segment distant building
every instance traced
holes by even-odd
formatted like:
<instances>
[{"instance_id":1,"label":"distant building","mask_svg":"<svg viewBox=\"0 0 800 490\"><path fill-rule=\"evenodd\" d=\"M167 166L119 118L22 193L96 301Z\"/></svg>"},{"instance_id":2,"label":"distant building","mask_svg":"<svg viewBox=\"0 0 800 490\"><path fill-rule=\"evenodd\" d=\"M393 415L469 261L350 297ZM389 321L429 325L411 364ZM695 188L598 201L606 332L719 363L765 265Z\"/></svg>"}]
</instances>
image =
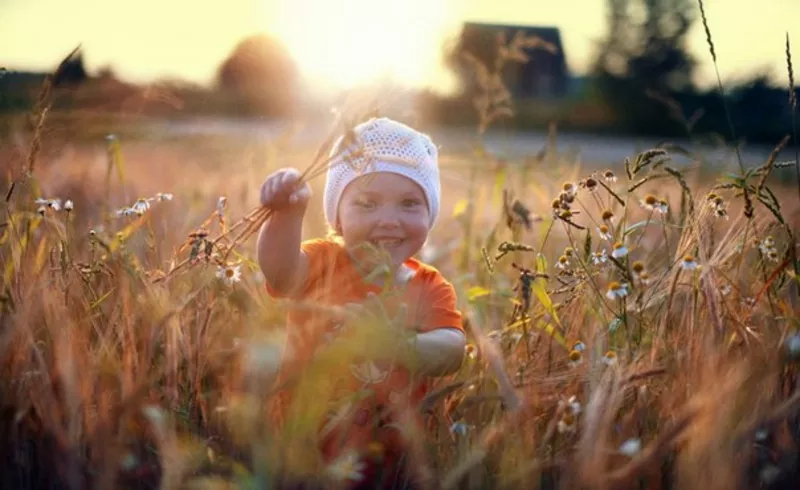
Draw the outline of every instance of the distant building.
<instances>
[{"instance_id":1,"label":"distant building","mask_svg":"<svg viewBox=\"0 0 800 490\"><path fill-rule=\"evenodd\" d=\"M497 36L504 33L506 45L520 32L525 36L535 36L555 47L554 52L541 48L530 48L523 50L530 60L526 63L514 62L507 63L503 71L504 82L515 99L563 98L570 93L570 78L567 67L565 54L559 29L555 27L529 26L468 22L464 24L457 50L467 50L490 67L497 55Z\"/></svg>"}]
</instances>

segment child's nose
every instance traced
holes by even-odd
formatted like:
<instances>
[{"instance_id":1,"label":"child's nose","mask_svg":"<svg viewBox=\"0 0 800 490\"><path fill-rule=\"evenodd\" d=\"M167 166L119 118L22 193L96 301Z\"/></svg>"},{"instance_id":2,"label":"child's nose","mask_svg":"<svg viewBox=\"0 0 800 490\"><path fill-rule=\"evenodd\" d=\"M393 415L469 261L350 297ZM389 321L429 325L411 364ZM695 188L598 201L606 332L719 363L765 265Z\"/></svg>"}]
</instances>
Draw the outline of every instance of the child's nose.
<instances>
[{"instance_id":1,"label":"child's nose","mask_svg":"<svg viewBox=\"0 0 800 490\"><path fill-rule=\"evenodd\" d=\"M400 222L397 214L393 210L384 208L378 213L376 225L382 227L394 227L398 226Z\"/></svg>"}]
</instances>

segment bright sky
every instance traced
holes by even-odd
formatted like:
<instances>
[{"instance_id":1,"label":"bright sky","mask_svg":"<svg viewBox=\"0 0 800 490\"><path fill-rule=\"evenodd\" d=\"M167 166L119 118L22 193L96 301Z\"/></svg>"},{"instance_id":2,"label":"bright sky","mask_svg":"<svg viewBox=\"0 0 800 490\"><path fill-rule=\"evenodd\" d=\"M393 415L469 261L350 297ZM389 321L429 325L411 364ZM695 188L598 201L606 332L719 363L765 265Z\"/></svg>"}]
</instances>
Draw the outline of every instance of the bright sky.
<instances>
[{"instance_id":1,"label":"bright sky","mask_svg":"<svg viewBox=\"0 0 800 490\"><path fill-rule=\"evenodd\" d=\"M216 69L243 36L264 31L275 33L284 41L309 77L346 87L388 73L414 84L447 83L446 75L438 65L438 44L465 20L536 25L552 25L560 27L569 68L575 74L586 70L593 43L604 35L606 17L605 0L229 0L218 2L179 0L0 0L0 65L12 69L49 69L80 42L89 71L110 64L121 77L136 81L149 81L165 78L179 78L201 83L211 82ZM780 82L786 80L784 46L787 29L795 45L794 68L800 74L800 0L705 0L723 78L742 77L760 68L770 69ZM707 84L714 74L700 21L691 32L690 45L701 63L699 82Z\"/></svg>"}]
</instances>

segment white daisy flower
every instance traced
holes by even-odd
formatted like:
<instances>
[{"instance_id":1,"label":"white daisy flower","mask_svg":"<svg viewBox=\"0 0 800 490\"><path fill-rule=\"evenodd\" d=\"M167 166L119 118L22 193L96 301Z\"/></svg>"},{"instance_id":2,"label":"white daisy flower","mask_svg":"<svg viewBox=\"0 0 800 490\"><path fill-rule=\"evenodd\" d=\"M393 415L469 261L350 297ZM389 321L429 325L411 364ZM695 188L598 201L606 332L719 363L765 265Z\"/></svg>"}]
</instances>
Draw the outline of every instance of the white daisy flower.
<instances>
[{"instance_id":1,"label":"white daisy flower","mask_svg":"<svg viewBox=\"0 0 800 490\"><path fill-rule=\"evenodd\" d=\"M353 452L349 452L336 460L327 468L326 472L333 480L338 482L351 481L360 481L364 477L363 472L367 466L359 459L358 455Z\"/></svg>"},{"instance_id":2,"label":"white daisy flower","mask_svg":"<svg viewBox=\"0 0 800 490\"><path fill-rule=\"evenodd\" d=\"M658 203L658 199L653 195L648 194L644 198L640 200L640 204L648 211L654 211Z\"/></svg>"},{"instance_id":3,"label":"white daisy flower","mask_svg":"<svg viewBox=\"0 0 800 490\"><path fill-rule=\"evenodd\" d=\"M608 366L612 366L616 364L618 362L618 358L615 352L611 350L608 350L604 355L602 359L602 362Z\"/></svg>"},{"instance_id":4,"label":"white daisy flower","mask_svg":"<svg viewBox=\"0 0 800 490\"><path fill-rule=\"evenodd\" d=\"M583 363L583 357L581 352L574 349L569 352L568 357L568 365L574 368Z\"/></svg>"},{"instance_id":5,"label":"white daisy flower","mask_svg":"<svg viewBox=\"0 0 800 490\"><path fill-rule=\"evenodd\" d=\"M624 257L628 254L628 249L624 244L620 242L616 242L613 247L611 256L617 259Z\"/></svg>"},{"instance_id":6,"label":"white daisy flower","mask_svg":"<svg viewBox=\"0 0 800 490\"><path fill-rule=\"evenodd\" d=\"M70 211L72 211L74 207L73 201L71 200L67 200L64 204L64 209L69 212Z\"/></svg>"},{"instance_id":7,"label":"white daisy flower","mask_svg":"<svg viewBox=\"0 0 800 490\"><path fill-rule=\"evenodd\" d=\"M150 209L150 202L146 199L138 199L133 205L130 209L136 214L141 216L148 210Z\"/></svg>"},{"instance_id":8,"label":"white daisy flower","mask_svg":"<svg viewBox=\"0 0 800 490\"><path fill-rule=\"evenodd\" d=\"M691 271L696 269L700 266L692 255L685 255L681 263L681 266L684 270Z\"/></svg>"},{"instance_id":9,"label":"white daisy flower","mask_svg":"<svg viewBox=\"0 0 800 490\"><path fill-rule=\"evenodd\" d=\"M572 395L567 401L561 400L559 402L559 407L565 407L568 412L574 415L580 414L582 410L582 407L576 396Z\"/></svg>"},{"instance_id":10,"label":"white daisy flower","mask_svg":"<svg viewBox=\"0 0 800 490\"><path fill-rule=\"evenodd\" d=\"M614 238L613 237L610 232L608 226L604 225L600 225L597 229L598 234L600 238L605 240L610 241Z\"/></svg>"},{"instance_id":11,"label":"white daisy flower","mask_svg":"<svg viewBox=\"0 0 800 490\"><path fill-rule=\"evenodd\" d=\"M157 193L155 197L156 200L160 202L167 201L172 201L174 197L175 196L171 193Z\"/></svg>"},{"instance_id":12,"label":"white daisy flower","mask_svg":"<svg viewBox=\"0 0 800 490\"><path fill-rule=\"evenodd\" d=\"M604 249L603 248L602 252L597 252L593 253L592 257L592 261L594 265L600 265L606 263L608 259L608 255L606 250Z\"/></svg>"},{"instance_id":13,"label":"white daisy flower","mask_svg":"<svg viewBox=\"0 0 800 490\"><path fill-rule=\"evenodd\" d=\"M241 280L241 267L238 265L229 265L225 266L219 266L216 273L216 277L222 280L229 286L231 286Z\"/></svg>"},{"instance_id":14,"label":"white daisy flower","mask_svg":"<svg viewBox=\"0 0 800 490\"><path fill-rule=\"evenodd\" d=\"M613 300L617 298L622 298L628 295L628 288L627 284L622 284L616 281L612 281L609 285L606 295L609 299Z\"/></svg>"},{"instance_id":15,"label":"white daisy flower","mask_svg":"<svg viewBox=\"0 0 800 490\"><path fill-rule=\"evenodd\" d=\"M467 432L468 432L468 428L467 424L462 421L459 421L454 423L450 426L449 431L454 434L461 436L466 436Z\"/></svg>"},{"instance_id":16,"label":"white daisy flower","mask_svg":"<svg viewBox=\"0 0 800 490\"><path fill-rule=\"evenodd\" d=\"M576 416L570 412L566 412L561 418L557 425L558 432L562 434L569 433L573 432L575 428Z\"/></svg>"},{"instance_id":17,"label":"white daisy flower","mask_svg":"<svg viewBox=\"0 0 800 490\"><path fill-rule=\"evenodd\" d=\"M619 449L620 453L629 457L633 457L641 451L642 445L640 438L632 438L627 440L621 445Z\"/></svg>"}]
</instances>

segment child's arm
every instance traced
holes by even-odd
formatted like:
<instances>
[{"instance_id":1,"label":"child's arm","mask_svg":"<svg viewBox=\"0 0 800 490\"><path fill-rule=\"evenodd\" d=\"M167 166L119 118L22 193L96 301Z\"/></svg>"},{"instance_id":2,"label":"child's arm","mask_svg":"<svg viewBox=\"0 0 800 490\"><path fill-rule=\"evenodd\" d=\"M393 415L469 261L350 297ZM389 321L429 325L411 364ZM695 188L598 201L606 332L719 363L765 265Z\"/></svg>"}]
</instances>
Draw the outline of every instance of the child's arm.
<instances>
[{"instance_id":1,"label":"child's arm","mask_svg":"<svg viewBox=\"0 0 800 490\"><path fill-rule=\"evenodd\" d=\"M417 334L413 341L415 369L418 373L427 376L445 376L458 370L462 362L466 344L466 337L461 330L454 328L440 328L431 331Z\"/></svg>"},{"instance_id":2,"label":"child's arm","mask_svg":"<svg viewBox=\"0 0 800 490\"><path fill-rule=\"evenodd\" d=\"M304 279L308 270L308 259L301 250L302 226L304 216L311 193L308 183L297 188L300 175L295 169L283 169L274 173L267 178L261 188L261 204L273 209L272 215L261 227L257 241L257 254L260 267L267 283L273 290L283 295L289 295Z\"/></svg>"}]
</instances>

